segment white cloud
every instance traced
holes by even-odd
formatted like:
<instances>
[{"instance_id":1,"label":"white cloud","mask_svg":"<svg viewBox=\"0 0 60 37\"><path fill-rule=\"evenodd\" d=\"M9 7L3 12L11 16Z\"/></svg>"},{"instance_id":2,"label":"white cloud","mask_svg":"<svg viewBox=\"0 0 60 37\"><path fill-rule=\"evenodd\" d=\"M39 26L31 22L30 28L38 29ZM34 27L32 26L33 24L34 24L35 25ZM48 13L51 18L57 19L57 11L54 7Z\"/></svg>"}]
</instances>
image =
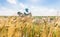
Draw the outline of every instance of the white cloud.
<instances>
[{"instance_id":1,"label":"white cloud","mask_svg":"<svg viewBox=\"0 0 60 37\"><path fill-rule=\"evenodd\" d=\"M29 7L33 16L56 16L57 14L57 9L52 8L40 7L35 6L31 6ZM21 7L17 10L16 8L16 10L3 7L0 8L0 15L7 16L17 16L17 12L20 11L23 13L24 11L24 9L27 5L21 3L20 6ZM60 13L59 14L60 16Z\"/></svg>"},{"instance_id":2,"label":"white cloud","mask_svg":"<svg viewBox=\"0 0 60 37\"><path fill-rule=\"evenodd\" d=\"M18 11L10 9L3 7L1 8L0 9L1 9L0 12L0 16L14 16L18 14L16 12Z\"/></svg>"},{"instance_id":3,"label":"white cloud","mask_svg":"<svg viewBox=\"0 0 60 37\"><path fill-rule=\"evenodd\" d=\"M19 4L21 8L24 8L26 6L22 3Z\"/></svg>"},{"instance_id":4,"label":"white cloud","mask_svg":"<svg viewBox=\"0 0 60 37\"><path fill-rule=\"evenodd\" d=\"M33 16L56 16L57 14L57 9L51 8L53 9L41 7L31 7L31 11Z\"/></svg>"},{"instance_id":5,"label":"white cloud","mask_svg":"<svg viewBox=\"0 0 60 37\"><path fill-rule=\"evenodd\" d=\"M16 4L16 0L7 0L7 2L9 2L11 4Z\"/></svg>"},{"instance_id":6,"label":"white cloud","mask_svg":"<svg viewBox=\"0 0 60 37\"><path fill-rule=\"evenodd\" d=\"M38 2L40 0L29 0L32 2Z\"/></svg>"},{"instance_id":7,"label":"white cloud","mask_svg":"<svg viewBox=\"0 0 60 37\"><path fill-rule=\"evenodd\" d=\"M45 1L47 0L28 0L33 3L36 3L40 2L40 3Z\"/></svg>"},{"instance_id":8,"label":"white cloud","mask_svg":"<svg viewBox=\"0 0 60 37\"><path fill-rule=\"evenodd\" d=\"M28 8L30 6L26 4L20 2L19 6L23 9L26 8Z\"/></svg>"}]
</instances>

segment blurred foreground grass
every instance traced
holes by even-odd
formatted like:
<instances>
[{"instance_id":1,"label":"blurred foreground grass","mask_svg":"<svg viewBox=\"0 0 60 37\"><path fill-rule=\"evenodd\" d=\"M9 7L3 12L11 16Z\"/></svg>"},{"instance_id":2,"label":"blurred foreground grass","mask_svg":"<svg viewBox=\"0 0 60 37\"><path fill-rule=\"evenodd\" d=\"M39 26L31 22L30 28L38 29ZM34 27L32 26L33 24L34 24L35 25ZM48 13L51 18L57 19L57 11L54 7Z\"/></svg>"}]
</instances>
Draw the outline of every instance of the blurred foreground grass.
<instances>
[{"instance_id":1,"label":"blurred foreground grass","mask_svg":"<svg viewBox=\"0 0 60 37\"><path fill-rule=\"evenodd\" d=\"M48 16L47 19L43 19L42 16L39 22L37 21L39 23L33 22L35 21L33 17L26 17L12 16L0 16L0 37L60 37L60 16L59 19L53 18L53 19L50 23L49 20L48 22L49 18ZM40 18L40 17L39 16L39 18Z\"/></svg>"}]
</instances>

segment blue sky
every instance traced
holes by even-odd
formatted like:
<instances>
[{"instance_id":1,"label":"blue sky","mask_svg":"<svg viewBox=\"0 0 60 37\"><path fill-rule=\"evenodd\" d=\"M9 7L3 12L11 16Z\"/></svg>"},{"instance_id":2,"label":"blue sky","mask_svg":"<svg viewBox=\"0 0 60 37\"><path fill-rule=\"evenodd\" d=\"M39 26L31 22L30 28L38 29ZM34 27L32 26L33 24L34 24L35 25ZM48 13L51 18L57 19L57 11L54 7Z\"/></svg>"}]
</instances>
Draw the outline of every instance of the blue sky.
<instances>
[{"instance_id":1,"label":"blue sky","mask_svg":"<svg viewBox=\"0 0 60 37\"><path fill-rule=\"evenodd\" d=\"M17 12L20 11L23 13L25 8L29 8L33 16L55 16L57 13L57 11L60 11L60 0L0 0L0 15L8 15L6 16L11 15L17 15Z\"/></svg>"}]
</instances>

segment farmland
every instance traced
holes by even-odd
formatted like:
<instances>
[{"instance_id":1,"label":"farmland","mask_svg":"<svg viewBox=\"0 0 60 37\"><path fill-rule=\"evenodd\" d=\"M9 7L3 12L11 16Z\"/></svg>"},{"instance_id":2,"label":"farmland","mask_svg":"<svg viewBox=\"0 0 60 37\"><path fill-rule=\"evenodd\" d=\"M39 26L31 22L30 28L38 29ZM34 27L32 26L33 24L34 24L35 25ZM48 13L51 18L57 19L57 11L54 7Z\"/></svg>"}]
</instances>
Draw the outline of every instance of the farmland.
<instances>
[{"instance_id":1,"label":"farmland","mask_svg":"<svg viewBox=\"0 0 60 37\"><path fill-rule=\"evenodd\" d=\"M26 17L13 16L0 16L0 37L60 37L60 17L53 16L49 16L41 17L43 16L40 17L36 17L38 16L34 17L30 17L24 16Z\"/></svg>"}]
</instances>

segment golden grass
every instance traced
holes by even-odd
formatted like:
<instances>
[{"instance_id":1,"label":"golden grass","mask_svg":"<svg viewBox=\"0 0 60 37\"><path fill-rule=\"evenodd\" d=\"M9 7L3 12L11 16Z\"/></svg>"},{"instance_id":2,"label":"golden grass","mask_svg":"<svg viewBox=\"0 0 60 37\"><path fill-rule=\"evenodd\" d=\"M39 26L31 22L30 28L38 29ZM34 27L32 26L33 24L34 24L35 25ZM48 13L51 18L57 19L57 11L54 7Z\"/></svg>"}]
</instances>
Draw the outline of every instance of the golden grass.
<instances>
[{"instance_id":1,"label":"golden grass","mask_svg":"<svg viewBox=\"0 0 60 37\"><path fill-rule=\"evenodd\" d=\"M18 17L18 16L10 16L6 18L6 17L0 17L0 37L60 37L60 25L59 24L60 24L60 22L59 21L60 19L58 19L57 21L53 20L54 23L51 22L48 22L46 19L44 20L42 18L39 24L36 24L36 23L32 22L32 20L35 20L32 18L31 17ZM41 22L44 21L44 22ZM56 23L57 22L57 23ZM57 25L56 25L57 24Z\"/></svg>"}]
</instances>

